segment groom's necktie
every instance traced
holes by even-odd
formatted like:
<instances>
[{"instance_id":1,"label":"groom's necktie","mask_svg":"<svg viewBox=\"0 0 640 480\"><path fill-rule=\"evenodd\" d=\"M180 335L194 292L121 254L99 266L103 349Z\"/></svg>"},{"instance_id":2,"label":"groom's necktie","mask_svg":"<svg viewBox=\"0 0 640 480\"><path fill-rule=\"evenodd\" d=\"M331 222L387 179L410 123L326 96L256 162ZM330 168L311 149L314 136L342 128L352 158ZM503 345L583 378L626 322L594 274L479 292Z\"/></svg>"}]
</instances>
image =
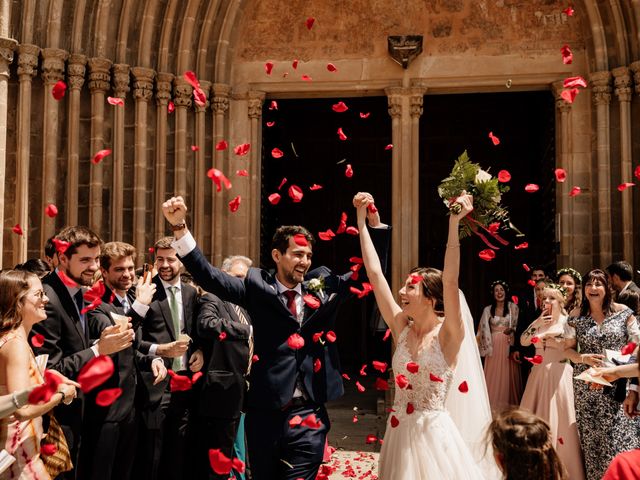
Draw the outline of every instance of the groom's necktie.
<instances>
[{"instance_id":1,"label":"groom's necktie","mask_svg":"<svg viewBox=\"0 0 640 480\"><path fill-rule=\"evenodd\" d=\"M283 292L283 294L287 300L287 307L292 314L296 319L298 318L298 314L297 310L296 299L297 292L294 290L287 290Z\"/></svg>"}]
</instances>

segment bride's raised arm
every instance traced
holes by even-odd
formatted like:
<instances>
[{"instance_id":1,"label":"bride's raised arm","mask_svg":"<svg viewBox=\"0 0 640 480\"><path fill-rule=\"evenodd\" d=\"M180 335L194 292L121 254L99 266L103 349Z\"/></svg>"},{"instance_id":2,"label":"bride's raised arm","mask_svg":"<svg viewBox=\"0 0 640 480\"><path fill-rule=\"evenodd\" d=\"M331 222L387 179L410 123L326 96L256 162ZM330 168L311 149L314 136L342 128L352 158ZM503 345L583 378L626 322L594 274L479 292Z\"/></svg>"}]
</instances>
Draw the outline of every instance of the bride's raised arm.
<instances>
[{"instance_id":1,"label":"bride's raised arm","mask_svg":"<svg viewBox=\"0 0 640 480\"><path fill-rule=\"evenodd\" d=\"M395 340L402 329L401 309L395 301L394 297L384 275L380 261L370 236L366 223L367 211L367 207L373 203L373 197L366 193L359 193L354 196L353 203L357 210L357 218L361 248L362 257L369 281L373 288L373 292L381 314L385 322L389 327Z\"/></svg>"},{"instance_id":2,"label":"bride's raised arm","mask_svg":"<svg viewBox=\"0 0 640 480\"><path fill-rule=\"evenodd\" d=\"M460 306L458 282L460 263L460 250L459 227L460 220L473 210L473 197L465 193L455 201L462 206L460 213L450 215L448 237L446 249L442 279L443 285L443 297L445 318L439 334L439 340L448 363L454 363L464 337L465 331Z\"/></svg>"}]
</instances>

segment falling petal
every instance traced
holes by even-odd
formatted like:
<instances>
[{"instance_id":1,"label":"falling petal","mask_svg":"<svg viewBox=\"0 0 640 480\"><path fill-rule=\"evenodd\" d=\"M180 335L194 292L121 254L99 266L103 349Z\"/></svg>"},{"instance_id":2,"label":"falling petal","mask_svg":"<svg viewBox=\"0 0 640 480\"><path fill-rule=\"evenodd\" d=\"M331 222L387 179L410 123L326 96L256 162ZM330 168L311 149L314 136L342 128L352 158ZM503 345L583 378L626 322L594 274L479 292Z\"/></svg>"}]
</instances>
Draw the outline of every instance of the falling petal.
<instances>
[{"instance_id":1,"label":"falling petal","mask_svg":"<svg viewBox=\"0 0 640 480\"><path fill-rule=\"evenodd\" d=\"M498 172L498 178L499 182L504 183L508 183L511 179L511 175L509 171L505 170L502 170Z\"/></svg>"},{"instance_id":2,"label":"falling petal","mask_svg":"<svg viewBox=\"0 0 640 480\"><path fill-rule=\"evenodd\" d=\"M295 333L288 338L287 343L289 347L293 350L297 350L303 347L305 343L304 339L299 335L299 334Z\"/></svg>"},{"instance_id":3,"label":"falling petal","mask_svg":"<svg viewBox=\"0 0 640 480\"><path fill-rule=\"evenodd\" d=\"M303 74L301 77L302 80L305 81L310 81L308 82L312 81L312 79L309 75Z\"/></svg>"},{"instance_id":4,"label":"falling petal","mask_svg":"<svg viewBox=\"0 0 640 480\"><path fill-rule=\"evenodd\" d=\"M266 74L269 75L271 75L274 65L272 62L266 62L264 66Z\"/></svg>"},{"instance_id":5,"label":"falling petal","mask_svg":"<svg viewBox=\"0 0 640 480\"><path fill-rule=\"evenodd\" d=\"M318 236L321 240L325 241L329 241L333 239L335 237L335 233L330 229L327 230L323 232L318 232Z\"/></svg>"},{"instance_id":6,"label":"falling petal","mask_svg":"<svg viewBox=\"0 0 640 480\"><path fill-rule=\"evenodd\" d=\"M248 171L245 169L239 169L241 170L237 170L236 173L237 176L248 177L249 175Z\"/></svg>"},{"instance_id":7,"label":"falling petal","mask_svg":"<svg viewBox=\"0 0 640 480\"><path fill-rule=\"evenodd\" d=\"M241 196L239 195L229 202L229 209L231 213L235 213L239 208L241 201Z\"/></svg>"},{"instance_id":8,"label":"falling petal","mask_svg":"<svg viewBox=\"0 0 640 480\"><path fill-rule=\"evenodd\" d=\"M356 381L355 384L359 392L362 393L365 391L365 387L361 385L359 381Z\"/></svg>"},{"instance_id":9,"label":"falling petal","mask_svg":"<svg viewBox=\"0 0 640 480\"><path fill-rule=\"evenodd\" d=\"M320 359L315 359L313 366L313 370L315 374L316 373L321 369L321 363Z\"/></svg>"},{"instance_id":10,"label":"falling petal","mask_svg":"<svg viewBox=\"0 0 640 480\"><path fill-rule=\"evenodd\" d=\"M184 80L188 83L195 89L200 88L200 84L194 71L185 71L183 75Z\"/></svg>"},{"instance_id":11,"label":"falling petal","mask_svg":"<svg viewBox=\"0 0 640 480\"><path fill-rule=\"evenodd\" d=\"M538 191L539 190L539 186L536 184L527 184L524 188L525 191L529 193L533 193Z\"/></svg>"},{"instance_id":12,"label":"falling petal","mask_svg":"<svg viewBox=\"0 0 640 480\"><path fill-rule=\"evenodd\" d=\"M515 250L526 249L529 247L528 242L524 242L520 244L519 244L514 247Z\"/></svg>"},{"instance_id":13,"label":"falling petal","mask_svg":"<svg viewBox=\"0 0 640 480\"><path fill-rule=\"evenodd\" d=\"M319 190L323 188L322 186L317 184L314 184L309 187L310 192L311 191L315 191Z\"/></svg>"},{"instance_id":14,"label":"falling petal","mask_svg":"<svg viewBox=\"0 0 640 480\"><path fill-rule=\"evenodd\" d=\"M278 110L278 104L276 100L272 100L268 108L270 110Z\"/></svg>"},{"instance_id":15,"label":"falling petal","mask_svg":"<svg viewBox=\"0 0 640 480\"><path fill-rule=\"evenodd\" d=\"M568 88L581 87L585 88L587 87L587 83L585 79L581 76L575 76L573 77L569 77L565 79L564 80L563 84L564 88Z\"/></svg>"},{"instance_id":16,"label":"falling petal","mask_svg":"<svg viewBox=\"0 0 640 480\"><path fill-rule=\"evenodd\" d=\"M635 342L630 342L628 343L622 347L621 352L622 355L628 355L632 354L635 350L637 345Z\"/></svg>"},{"instance_id":17,"label":"falling petal","mask_svg":"<svg viewBox=\"0 0 640 480\"><path fill-rule=\"evenodd\" d=\"M494 146L496 146L500 144L500 139L491 132L489 132L489 135L488 135L492 142Z\"/></svg>"},{"instance_id":18,"label":"falling petal","mask_svg":"<svg viewBox=\"0 0 640 480\"><path fill-rule=\"evenodd\" d=\"M354 173L351 165L347 163L345 171L345 176L348 178L352 178Z\"/></svg>"},{"instance_id":19,"label":"falling petal","mask_svg":"<svg viewBox=\"0 0 640 480\"><path fill-rule=\"evenodd\" d=\"M297 60L299 59L294 59L292 63L292 67L295 71L297 69L299 61Z\"/></svg>"},{"instance_id":20,"label":"falling petal","mask_svg":"<svg viewBox=\"0 0 640 480\"><path fill-rule=\"evenodd\" d=\"M207 175L216 185L216 192L221 192L223 183L226 189L230 189L232 185L229 179L219 170L215 168L211 168L213 169L208 170Z\"/></svg>"},{"instance_id":21,"label":"falling petal","mask_svg":"<svg viewBox=\"0 0 640 480\"><path fill-rule=\"evenodd\" d=\"M634 176L639 180L640 180L640 165L639 165L635 168L634 172Z\"/></svg>"},{"instance_id":22,"label":"falling petal","mask_svg":"<svg viewBox=\"0 0 640 480\"><path fill-rule=\"evenodd\" d=\"M304 234L300 233L293 235L294 244L295 243L300 246L305 247L309 245L307 238Z\"/></svg>"},{"instance_id":23,"label":"falling petal","mask_svg":"<svg viewBox=\"0 0 640 480\"><path fill-rule=\"evenodd\" d=\"M561 98L565 100L565 102L570 103L570 104L574 102L575 98L579 92L578 88L573 88L568 90L564 90L560 93Z\"/></svg>"},{"instance_id":24,"label":"falling petal","mask_svg":"<svg viewBox=\"0 0 640 480\"><path fill-rule=\"evenodd\" d=\"M532 357L524 357L525 359L534 365L538 365L542 363L543 359L544 358L540 355L535 355Z\"/></svg>"},{"instance_id":25,"label":"falling petal","mask_svg":"<svg viewBox=\"0 0 640 480\"><path fill-rule=\"evenodd\" d=\"M107 97L107 101L110 105L117 106L124 106L124 99L115 97Z\"/></svg>"},{"instance_id":26,"label":"falling petal","mask_svg":"<svg viewBox=\"0 0 640 480\"><path fill-rule=\"evenodd\" d=\"M419 369L419 364L418 364L414 362L409 362L406 364L406 368L410 373L414 374L418 373Z\"/></svg>"},{"instance_id":27,"label":"falling petal","mask_svg":"<svg viewBox=\"0 0 640 480\"><path fill-rule=\"evenodd\" d=\"M106 389L99 392L96 397L95 402L98 406L105 407L112 405L118 398L122 395L123 391L121 388L109 388L111 389Z\"/></svg>"},{"instance_id":28,"label":"falling petal","mask_svg":"<svg viewBox=\"0 0 640 480\"><path fill-rule=\"evenodd\" d=\"M328 63L326 69L330 72L336 72L337 70L336 66L334 64L330 63Z\"/></svg>"},{"instance_id":29,"label":"falling petal","mask_svg":"<svg viewBox=\"0 0 640 480\"><path fill-rule=\"evenodd\" d=\"M626 182L619 185L618 185L617 189L621 192L627 189L628 188L635 186L635 183L630 182Z\"/></svg>"},{"instance_id":30,"label":"falling petal","mask_svg":"<svg viewBox=\"0 0 640 480\"><path fill-rule=\"evenodd\" d=\"M496 255L495 254L494 250L490 249L485 249L478 253L479 258L485 261L490 261L494 259Z\"/></svg>"},{"instance_id":31,"label":"falling petal","mask_svg":"<svg viewBox=\"0 0 640 480\"><path fill-rule=\"evenodd\" d=\"M175 110L175 105L173 101L169 101L167 106L167 110L168 114L172 114Z\"/></svg>"},{"instance_id":32,"label":"falling petal","mask_svg":"<svg viewBox=\"0 0 640 480\"><path fill-rule=\"evenodd\" d=\"M92 164L97 164L101 162L104 158L112 153L112 149L104 149L97 152L92 159Z\"/></svg>"},{"instance_id":33,"label":"falling petal","mask_svg":"<svg viewBox=\"0 0 640 480\"><path fill-rule=\"evenodd\" d=\"M114 364L112 359L110 356L100 355L93 358L82 367L77 377L77 381L81 386L82 392L87 393L101 385L110 378L114 371Z\"/></svg>"},{"instance_id":34,"label":"falling petal","mask_svg":"<svg viewBox=\"0 0 640 480\"><path fill-rule=\"evenodd\" d=\"M268 196L268 201L273 205L274 205L278 204L281 198L281 195L278 193L273 193Z\"/></svg>"},{"instance_id":35,"label":"falling petal","mask_svg":"<svg viewBox=\"0 0 640 480\"><path fill-rule=\"evenodd\" d=\"M555 171L555 176L557 181L561 183L565 181L566 180L567 174L565 170L561 168L557 168Z\"/></svg>"},{"instance_id":36,"label":"falling petal","mask_svg":"<svg viewBox=\"0 0 640 480\"><path fill-rule=\"evenodd\" d=\"M65 95L67 89L67 85L64 81L60 80L53 86L52 91L52 95L54 99L58 101L62 99Z\"/></svg>"},{"instance_id":37,"label":"falling petal","mask_svg":"<svg viewBox=\"0 0 640 480\"><path fill-rule=\"evenodd\" d=\"M396 416L392 415L390 418L390 424L392 428L396 428L399 424L399 421Z\"/></svg>"},{"instance_id":38,"label":"falling petal","mask_svg":"<svg viewBox=\"0 0 640 480\"><path fill-rule=\"evenodd\" d=\"M40 452L42 455L47 456L55 455L55 454L58 450L57 446L55 444L49 443L45 443L41 445Z\"/></svg>"},{"instance_id":39,"label":"falling petal","mask_svg":"<svg viewBox=\"0 0 640 480\"><path fill-rule=\"evenodd\" d=\"M337 132L339 139L343 141L347 140L348 137L344 134L342 127L338 128Z\"/></svg>"},{"instance_id":40,"label":"falling petal","mask_svg":"<svg viewBox=\"0 0 640 480\"><path fill-rule=\"evenodd\" d=\"M328 331L326 335L326 338L328 342L333 343L336 341L337 337L334 331Z\"/></svg>"},{"instance_id":41,"label":"falling petal","mask_svg":"<svg viewBox=\"0 0 640 480\"><path fill-rule=\"evenodd\" d=\"M247 154L249 152L250 148L250 143L245 143L239 145L234 148L234 153L239 156L243 156Z\"/></svg>"},{"instance_id":42,"label":"falling petal","mask_svg":"<svg viewBox=\"0 0 640 480\"><path fill-rule=\"evenodd\" d=\"M469 389L467 381L463 381L458 387L458 390L462 393L468 393Z\"/></svg>"},{"instance_id":43,"label":"falling petal","mask_svg":"<svg viewBox=\"0 0 640 480\"><path fill-rule=\"evenodd\" d=\"M568 45L564 45L561 49L562 59L564 64L571 64L573 60L573 55L571 50L569 46Z\"/></svg>"},{"instance_id":44,"label":"falling petal","mask_svg":"<svg viewBox=\"0 0 640 480\"><path fill-rule=\"evenodd\" d=\"M346 112L348 109L348 107L344 102L340 101L339 102L333 105L332 104L332 109L334 112L341 113Z\"/></svg>"},{"instance_id":45,"label":"falling petal","mask_svg":"<svg viewBox=\"0 0 640 480\"><path fill-rule=\"evenodd\" d=\"M217 151L222 151L227 149L228 148L228 144L225 140L221 140L216 144L215 149Z\"/></svg>"},{"instance_id":46,"label":"falling petal","mask_svg":"<svg viewBox=\"0 0 640 480\"><path fill-rule=\"evenodd\" d=\"M574 186L571 190L569 194L570 197L574 197L580 194L581 192L581 188L578 186Z\"/></svg>"},{"instance_id":47,"label":"falling petal","mask_svg":"<svg viewBox=\"0 0 640 480\"><path fill-rule=\"evenodd\" d=\"M360 112L362 113L359 114L360 118L365 119L369 117L370 116L370 112L364 113Z\"/></svg>"},{"instance_id":48,"label":"falling petal","mask_svg":"<svg viewBox=\"0 0 640 480\"><path fill-rule=\"evenodd\" d=\"M311 30L314 24L315 20L315 18L314 17L310 17L306 19L305 24L308 30Z\"/></svg>"},{"instance_id":49,"label":"falling petal","mask_svg":"<svg viewBox=\"0 0 640 480\"><path fill-rule=\"evenodd\" d=\"M45 339L44 335L38 333L38 334L33 335L31 338L31 343L33 347L38 348L42 347L44 344Z\"/></svg>"},{"instance_id":50,"label":"falling petal","mask_svg":"<svg viewBox=\"0 0 640 480\"><path fill-rule=\"evenodd\" d=\"M575 11L571 6L569 6L563 10L563 14L564 12L567 16L571 17L574 15Z\"/></svg>"},{"instance_id":51,"label":"falling petal","mask_svg":"<svg viewBox=\"0 0 640 480\"><path fill-rule=\"evenodd\" d=\"M525 263L523 264L522 265L523 269L527 272L529 272L531 270L529 266Z\"/></svg>"},{"instance_id":52,"label":"falling petal","mask_svg":"<svg viewBox=\"0 0 640 480\"><path fill-rule=\"evenodd\" d=\"M387 145L386 145L384 149L387 150L392 150L393 148L393 144L389 144Z\"/></svg>"},{"instance_id":53,"label":"falling petal","mask_svg":"<svg viewBox=\"0 0 640 480\"><path fill-rule=\"evenodd\" d=\"M45 213L48 217L53 218L57 216L58 212L57 206L54 204L48 204L45 209Z\"/></svg>"},{"instance_id":54,"label":"falling petal","mask_svg":"<svg viewBox=\"0 0 640 480\"><path fill-rule=\"evenodd\" d=\"M192 145L191 147L191 151L194 152L196 152L200 150L200 147L196 145Z\"/></svg>"},{"instance_id":55,"label":"falling petal","mask_svg":"<svg viewBox=\"0 0 640 480\"><path fill-rule=\"evenodd\" d=\"M266 122L266 126L269 127L273 127L275 125L275 121L268 121L270 122Z\"/></svg>"},{"instance_id":56,"label":"falling petal","mask_svg":"<svg viewBox=\"0 0 640 480\"><path fill-rule=\"evenodd\" d=\"M302 199L304 194L303 193L301 189L296 185L291 185L288 190L288 193L290 197L294 203L299 203Z\"/></svg>"},{"instance_id":57,"label":"falling petal","mask_svg":"<svg viewBox=\"0 0 640 480\"><path fill-rule=\"evenodd\" d=\"M444 382L444 380L438 376L430 372L429 377L431 381L436 382Z\"/></svg>"},{"instance_id":58,"label":"falling petal","mask_svg":"<svg viewBox=\"0 0 640 480\"><path fill-rule=\"evenodd\" d=\"M273 148L271 152L272 157L276 159L282 158L284 155L284 153L278 148Z\"/></svg>"}]
</instances>

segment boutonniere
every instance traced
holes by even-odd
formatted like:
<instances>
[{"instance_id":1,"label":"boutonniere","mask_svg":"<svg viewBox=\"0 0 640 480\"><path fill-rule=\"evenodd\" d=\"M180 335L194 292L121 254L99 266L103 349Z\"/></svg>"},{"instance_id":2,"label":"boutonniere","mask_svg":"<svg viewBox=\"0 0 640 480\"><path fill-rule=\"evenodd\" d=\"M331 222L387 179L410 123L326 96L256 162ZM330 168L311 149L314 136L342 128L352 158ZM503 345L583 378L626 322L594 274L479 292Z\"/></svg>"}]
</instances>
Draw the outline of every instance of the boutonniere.
<instances>
[{"instance_id":1,"label":"boutonniere","mask_svg":"<svg viewBox=\"0 0 640 480\"><path fill-rule=\"evenodd\" d=\"M325 287L324 278L320 277L321 278L314 278L309 281L307 287L308 291L319 295L324 300L324 293L323 291Z\"/></svg>"}]
</instances>

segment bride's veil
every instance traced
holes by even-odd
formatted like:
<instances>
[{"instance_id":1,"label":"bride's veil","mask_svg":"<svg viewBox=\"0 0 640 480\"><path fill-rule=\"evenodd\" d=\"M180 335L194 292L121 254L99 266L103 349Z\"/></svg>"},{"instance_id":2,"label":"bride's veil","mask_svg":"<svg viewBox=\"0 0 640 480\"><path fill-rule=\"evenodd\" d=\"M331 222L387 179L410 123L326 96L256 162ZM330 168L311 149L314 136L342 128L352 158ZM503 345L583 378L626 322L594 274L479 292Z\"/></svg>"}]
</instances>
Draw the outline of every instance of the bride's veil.
<instances>
[{"instance_id":1,"label":"bride's veil","mask_svg":"<svg viewBox=\"0 0 640 480\"><path fill-rule=\"evenodd\" d=\"M491 446L486 446L486 436L487 428L492 419L491 412L483 370L477 345L475 339L473 319L463 292L459 290L460 304L460 310L465 326L465 336L458 355L453 381L445 405L460 433L482 471L486 479L498 479L502 477L495 463ZM459 392L459 385L466 381L468 388L468 393Z\"/></svg>"}]
</instances>

